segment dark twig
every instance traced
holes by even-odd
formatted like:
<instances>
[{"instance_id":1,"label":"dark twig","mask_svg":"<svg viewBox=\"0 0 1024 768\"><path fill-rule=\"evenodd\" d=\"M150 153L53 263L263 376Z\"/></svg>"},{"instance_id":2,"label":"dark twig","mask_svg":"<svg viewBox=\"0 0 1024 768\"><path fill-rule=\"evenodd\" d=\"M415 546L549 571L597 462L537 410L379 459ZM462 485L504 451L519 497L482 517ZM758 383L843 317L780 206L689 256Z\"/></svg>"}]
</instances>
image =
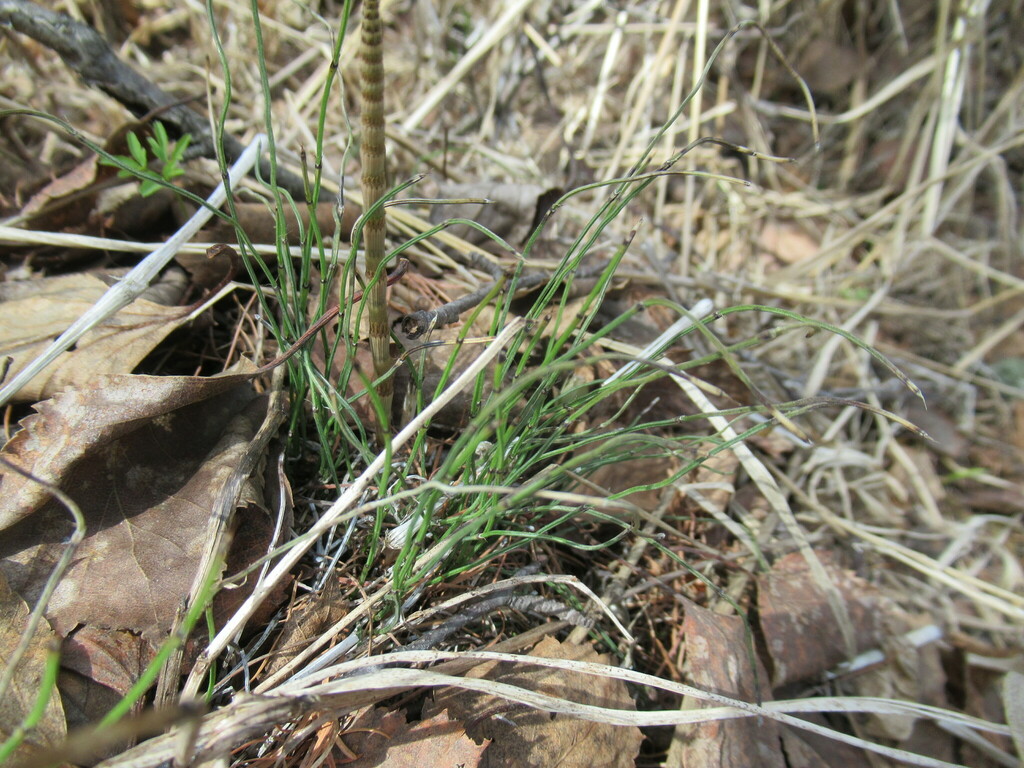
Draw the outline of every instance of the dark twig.
<instances>
[{"instance_id":1,"label":"dark twig","mask_svg":"<svg viewBox=\"0 0 1024 768\"><path fill-rule=\"evenodd\" d=\"M432 310L420 310L406 315L401 322L403 332L411 339L416 339L437 328L456 322L460 314L478 305L504 277L501 267L475 253L470 253L465 260L466 265L485 272L491 276L492 281L483 285L476 290Z\"/></svg>"},{"instance_id":2,"label":"dark twig","mask_svg":"<svg viewBox=\"0 0 1024 768\"><path fill-rule=\"evenodd\" d=\"M88 84L101 90L121 103L138 118L157 112L171 135L176 139L186 133L192 135L192 142L186 153L187 157L216 157L214 137L207 119L162 90L118 58L107 42L95 29L64 14L51 11L26 0L0 0L0 23L28 36L57 52L66 64ZM304 199L305 193L302 178L279 167L276 178L279 186L285 189L296 199ZM224 135L224 153L228 163L234 163L245 149L239 139ZM264 178L270 178L270 163L268 158L260 158L260 171Z\"/></svg>"},{"instance_id":3,"label":"dark twig","mask_svg":"<svg viewBox=\"0 0 1024 768\"><path fill-rule=\"evenodd\" d=\"M467 260L467 265L487 272L494 280L474 291L432 310L420 310L409 314L402 318L401 325L404 334L414 340L435 329L456 322L461 314L478 305L495 287L504 277L500 267L473 253ZM531 289L547 281L549 276L542 273L532 273L523 276L517 281L514 288L516 292ZM600 273L609 265L605 260L589 267L578 269L575 274L575 279L587 279Z\"/></svg>"}]
</instances>

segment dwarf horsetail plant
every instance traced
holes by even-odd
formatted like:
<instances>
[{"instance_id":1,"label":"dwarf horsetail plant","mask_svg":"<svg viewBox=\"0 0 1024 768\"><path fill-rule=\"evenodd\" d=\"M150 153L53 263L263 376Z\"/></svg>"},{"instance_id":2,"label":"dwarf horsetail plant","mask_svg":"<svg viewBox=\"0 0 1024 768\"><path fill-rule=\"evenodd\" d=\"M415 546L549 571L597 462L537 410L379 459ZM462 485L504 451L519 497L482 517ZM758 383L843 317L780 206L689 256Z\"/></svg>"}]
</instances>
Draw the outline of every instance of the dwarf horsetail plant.
<instances>
[{"instance_id":1,"label":"dwarf horsetail plant","mask_svg":"<svg viewBox=\"0 0 1024 768\"><path fill-rule=\"evenodd\" d=\"M393 388L391 377L382 378L392 367L386 300L387 282L383 275L386 221L383 199L387 189L384 102L384 73L381 23L378 0L368 0L364 3L361 23L360 82L362 110L361 119L362 134L360 143L361 181L365 218L363 230L366 288L364 299L369 321L369 338L379 403L379 435L382 440L387 431Z\"/></svg>"}]
</instances>

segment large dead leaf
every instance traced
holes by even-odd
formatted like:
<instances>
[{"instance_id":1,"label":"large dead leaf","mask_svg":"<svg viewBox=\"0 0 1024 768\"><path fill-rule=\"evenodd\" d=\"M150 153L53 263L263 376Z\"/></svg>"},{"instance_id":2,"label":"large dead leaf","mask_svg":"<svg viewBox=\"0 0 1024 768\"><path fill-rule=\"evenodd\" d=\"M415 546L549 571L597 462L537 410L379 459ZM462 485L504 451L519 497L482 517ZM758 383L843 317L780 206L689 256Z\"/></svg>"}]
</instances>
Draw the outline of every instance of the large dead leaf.
<instances>
[{"instance_id":1,"label":"large dead leaf","mask_svg":"<svg viewBox=\"0 0 1024 768\"><path fill-rule=\"evenodd\" d=\"M179 270L171 270L140 297L83 336L73 349L63 354L18 392L15 401L32 402L51 396L71 386L85 386L102 374L131 372L145 356L171 332L189 319L189 309L167 305L175 303L184 291L185 279ZM54 338L64 331L98 300L108 290L109 284L96 275L83 273L0 284L0 357L11 356L12 362L8 377L12 377L47 348Z\"/></svg>"},{"instance_id":2,"label":"large dead leaf","mask_svg":"<svg viewBox=\"0 0 1024 768\"><path fill-rule=\"evenodd\" d=\"M37 413L22 420L22 430L4 446L3 456L41 480L67 488L78 503L92 507L104 504L138 503L138 493L161 500L160 486L178 487L169 475L178 471L173 465L175 456L191 456L196 467L236 412L255 397L245 376L233 375L205 379L190 377L104 376L90 387L71 390L35 406ZM0 531L8 528L51 501L48 491L32 479L8 470L0 476ZM95 498L116 478L131 485L120 488L115 500ZM151 462L158 477L139 477L133 468ZM55 540L63 541L68 516L60 513L63 520ZM158 486L145 489L144 482L155 481ZM175 439L180 445L168 444Z\"/></svg>"},{"instance_id":3,"label":"large dead leaf","mask_svg":"<svg viewBox=\"0 0 1024 768\"><path fill-rule=\"evenodd\" d=\"M282 416L279 406L268 413L269 396L254 393L248 373L202 379L190 377L105 376L89 388L74 389L36 406L38 413L23 420L23 429L3 449L7 460L62 488L81 506L88 532L48 604L47 617L59 634L66 637L66 676L77 673L120 694L133 682L171 627L182 598L189 593L207 540L210 521L216 511L233 507L244 492L244 478L260 487L244 497L262 495L260 472L252 472ZM69 515L35 482L9 470L0 476L0 569L23 599L34 603L64 548L72 527ZM265 548L273 523L249 501L243 530L263 541L245 543L247 563ZM229 592L234 601L244 598L245 588Z\"/></svg>"},{"instance_id":4,"label":"large dead leaf","mask_svg":"<svg viewBox=\"0 0 1024 768\"><path fill-rule=\"evenodd\" d=\"M49 646L54 638L54 633L44 620L37 628L25 653L18 661L9 686L0 699L0 743L4 742L34 708L40 691ZM30 611L25 602L11 590L5 577L0 572L0 673L7 670L14 661L13 657L24 630L28 625ZM12 756L15 764L41 749L54 746L62 741L66 734L64 715L59 696L52 691L41 719L26 735L25 740Z\"/></svg>"},{"instance_id":5,"label":"large dead leaf","mask_svg":"<svg viewBox=\"0 0 1024 768\"><path fill-rule=\"evenodd\" d=\"M632 767L644 737L638 728L590 722L510 704L506 700L487 694L450 687L438 692L432 705L425 706L424 715L447 709L453 719L466 721L466 732L476 740L492 739L480 765L484 768L511 766L545 768L551 766L588 768L599 765L607 768ZM489 663L474 668L467 676L494 680L579 703L618 709L633 709L634 705L624 684L618 680L523 664ZM585 646L562 643L548 636L529 653L534 656L586 661L608 665L608 658Z\"/></svg>"}]
</instances>

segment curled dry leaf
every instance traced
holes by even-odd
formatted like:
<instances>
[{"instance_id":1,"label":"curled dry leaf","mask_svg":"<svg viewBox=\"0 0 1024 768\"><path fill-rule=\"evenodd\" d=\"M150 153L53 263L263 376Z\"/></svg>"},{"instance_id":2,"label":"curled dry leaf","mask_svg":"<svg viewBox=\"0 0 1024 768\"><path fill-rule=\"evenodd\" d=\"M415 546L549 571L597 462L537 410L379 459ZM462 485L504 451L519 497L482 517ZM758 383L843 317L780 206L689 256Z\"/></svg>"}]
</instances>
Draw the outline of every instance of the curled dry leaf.
<instances>
[{"instance_id":1,"label":"curled dry leaf","mask_svg":"<svg viewBox=\"0 0 1024 768\"><path fill-rule=\"evenodd\" d=\"M99 233L106 229L135 233L150 232L158 218L170 208L174 196L161 189L155 196L140 198L137 182L118 184L112 188L107 182L118 174L118 169L103 163L98 155L90 153L83 161L48 183L31 198L22 210L22 215L30 220L33 228L51 231L70 231ZM128 133L153 135L149 125L130 121L119 126L110 134L104 144L105 150L114 155L126 155L130 152L127 140Z\"/></svg>"},{"instance_id":2,"label":"curled dry leaf","mask_svg":"<svg viewBox=\"0 0 1024 768\"><path fill-rule=\"evenodd\" d=\"M91 678L122 693L135 679L169 631L183 597L189 593L208 539L211 519L219 509L232 509L242 493L254 450L262 454L282 417L280 403L267 411L273 397L253 392L250 373L208 377L103 376L91 387L72 390L36 406L38 413L23 420L23 428L5 447L2 454L9 461L64 489L81 508L88 533L48 604L47 617L59 634L67 638L67 673L86 670ZM70 515L34 481L9 470L0 475L0 568L21 598L33 604L65 548L72 526ZM257 511L244 520L245 532L262 531L262 542L247 542L246 563L264 553L273 526L265 512ZM259 485L257 496L263 495L257 471L248 480ZM268 435L254 444L255 435Z\"/></svg>"},{"instance_id":3,"label":"curled dry leaf","mask_svg":"<svg viewBox=\"0 0 1024 768\"><path fill-rule=\"evenodd\" d=\"M69 387L86 385L102 374L129 373L170 333L189 319L189 309L171 306L184 292L185 279L181 271L171 270L140 297L82 337L73 350L66 352L20 390L14 400L21 402L32 402L49 397ZM108 290L108 283L94 274L76 274L0 284L0 357L10 356L13 360L8 376L13 377L44 350Z\"/></svg>"},{"instance_id":4,"label":"curled dry leaf","mask_svg":"<svg viewBox=\"0 0 1024 768\"><path fill-rule=\"evenodd\" d=\"M467 734L478 740L488 738L493 741L479 764L485 768L502 766L584 768L598 765L610 768L632 767L644 737L638 728L585 721L511 704L505 700L485 693L454 688L439 691L432 705L425 707L424 716L447 708L452 718L465 721ZM618 709L635 709L624 682L613 679L524 664L487 663L476 667L467 676L499 681L537 692L589 705ZM550 636L533 648L529 655L609 664L609 660L588 646L560 643Z\"/></svg>"},{"instance_id":5,"label":"curled dry leaf","mask_svg":"<svg viewBox=\"0 0 1024 768\"><path fill-rule=\"evenodd\" d=\"M98 167L97 158L93 155L78 164L65 174L52 180L34 194L22 209L21 215L33 221L33 226L56 230L80 225L87 217L94 198ZM47 211L57 211L47 216L42 215Z\"/></svg>"}]
</instances>

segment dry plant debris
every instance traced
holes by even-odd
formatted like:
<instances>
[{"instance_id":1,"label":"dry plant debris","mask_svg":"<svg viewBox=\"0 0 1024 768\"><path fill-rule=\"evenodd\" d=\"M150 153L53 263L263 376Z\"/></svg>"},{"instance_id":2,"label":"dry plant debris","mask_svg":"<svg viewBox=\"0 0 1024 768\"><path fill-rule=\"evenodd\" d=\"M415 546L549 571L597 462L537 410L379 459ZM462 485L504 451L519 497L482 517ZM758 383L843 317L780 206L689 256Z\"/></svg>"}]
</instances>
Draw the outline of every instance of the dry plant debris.
<instances>
[{"instance_id":1,"label":"dry plant debris","mask_svg":"<svg viewBox=\"0 0 1024 768\"><path fill-rule=\"evenodd\" d=\"M467 733L478 742L489 741L491 745L478 765L488 768L510 765L548 765L581 766L601 765L616 768L633 765L644 737L638 728L619 727L598 723L582 723L575 719L510 704L493 695L448 688L436 695L425 711L435 716L447 710L449 716L467 724ZM614 679L594 680L586 676L544 667L529 669L495 663L482 665L471 671L468 676L491 679L560 698L607 708L630 709L633 703L624 684ZM549 637L530 650L530 656L587 661L606 664L611 660L584 646L562 643Z\"/></svg>"},{"instance_id":2,"label":"dry plant debris","mask_svg":"<svg viewBox=\"0 0 1024 768\"><path fill-rule=\"evenodd\" d=\"M7 385L139 258L190 220L245 146L260 173L234 176L229 201L198 235L142 296L89 331L5 404L6 445L0 455L0 757L22 764L410 765L1018 765L1023 745L1024 595L1024 215L1024 66L1016 0L703 2L649 0L620 7L521 0L496 3L383 3L368 65L359 72L361 4L262 2L180 6L0 0L0 355ZM151 198L96 161L156 120L192 140L185 175ZM355 97L383 63L368 112ZM374 279L374 316L361 306L362 289ZM363 193L388 205L363 218Z\"/></svg>"}]
</instances>

